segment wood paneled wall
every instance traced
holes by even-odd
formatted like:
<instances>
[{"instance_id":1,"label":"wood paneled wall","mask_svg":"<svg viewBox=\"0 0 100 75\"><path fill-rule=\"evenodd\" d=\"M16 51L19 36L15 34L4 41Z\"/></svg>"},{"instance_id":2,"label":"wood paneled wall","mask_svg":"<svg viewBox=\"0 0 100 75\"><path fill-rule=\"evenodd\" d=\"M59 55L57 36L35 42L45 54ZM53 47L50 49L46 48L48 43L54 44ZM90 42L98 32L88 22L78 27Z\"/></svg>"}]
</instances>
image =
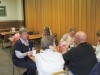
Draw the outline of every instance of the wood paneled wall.
<instances>
[{"instance_id":1,"label":"wood paneled wall","mask_svg":"<svg viewBox=\"0 0 100 75\"><path fill-rule=\"evenodd\" d=\"M10 21L6 20L8 21L0 21L0 27L1 31L3 29L10 29L12 27L19 28L19 27L24 25L24 21L22 20L8 20Z\"/></svg>"},{"instance_id":2,"label":"wood paneled wall","mask_svg":"<svg viewBox=\"0 0 100 75\"><path fill-rule=\"evenodd\" d=\"M100 30L100 24L99 26L100 22L100 0L24 0L25 2L24 1L25 9L25 18L26 26L28 30L32 30L34 29L40 32L41 33L44 27L45 26L49 26L51 29L53 33L57 33L59 41L60 39L64 33L68 32L69 28L73 26L74 26L78 29L76 30L81 30L86 32L88 36L88 41L93 44L96 44L97 43L97 39L96 34L97 30Z\"/></svg>"}]
</instances>

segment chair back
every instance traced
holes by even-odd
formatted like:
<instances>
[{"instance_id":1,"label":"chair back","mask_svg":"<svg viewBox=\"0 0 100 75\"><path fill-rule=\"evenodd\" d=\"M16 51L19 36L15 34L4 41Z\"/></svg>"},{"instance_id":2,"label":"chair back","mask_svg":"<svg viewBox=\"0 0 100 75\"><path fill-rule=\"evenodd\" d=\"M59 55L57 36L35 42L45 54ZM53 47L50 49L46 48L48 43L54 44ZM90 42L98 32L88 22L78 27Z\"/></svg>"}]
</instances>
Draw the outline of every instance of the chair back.
<instances>
[{"instance_id":1,"label":"chair back","mask_svg":"<svg viewBox=\"0 0 100 75\"><path fill-rule=\"evenodd\" d=\"M28 31L29 36L30 35L33 35L33 31Z\"/></svg>"},{"instance_id":2,"label":"chair back","mask_svg":"<svg viewBox=\"0 0 100 75\"><path fill-rule=\"evenodd\" d=\"M10 42L9 38L10 36L10 34L5 34L4 37L4 42Z\"/></svg>"},{"instance_id":3,"label":"chair back","mask_svg":"<svg viewBox=\"0 0 100 75\"><path fill-rule=\"evenodd\" d=\"M55 43L57 47L58 45L57 33L56 33L51 34L55 37Z\"/></svg>"}]
</instances>

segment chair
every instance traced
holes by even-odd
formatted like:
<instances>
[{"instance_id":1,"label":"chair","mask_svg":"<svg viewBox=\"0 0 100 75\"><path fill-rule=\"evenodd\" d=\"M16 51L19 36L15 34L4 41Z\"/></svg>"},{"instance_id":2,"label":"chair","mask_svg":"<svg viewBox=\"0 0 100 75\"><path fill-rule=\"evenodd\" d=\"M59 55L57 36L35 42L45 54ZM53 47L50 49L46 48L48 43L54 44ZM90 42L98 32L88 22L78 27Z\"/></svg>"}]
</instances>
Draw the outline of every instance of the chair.
<instances>
[{"instance_id":1,"label":"chair","mask_svg":"<svg viewBox=\"0 0 100 75\"><path fill-rule=\"evenodd\" d=\"M55 42L56 46L58 46L58 42L57 35L56 33L51 34L55 37Z\"/></svg>"},{"instance_id":2,"label":"chair","mask_svg":"<svg viewBox=\"0 0 100 75\"><path fill-rule=\"evenodd\" d=\"M30 35L33 35L34 31L28 31L29 36Z\"/></svg>"},{"instance_id":3,"label":"chair","mask_svg":"<svg viewBox=\"0 0 100 75\"><path fill-rule=\"evenodd\" d=\"M16 67L14 64L13 66L13 74L11 75L17 75L15 74L19 75L23 75L23 74L27 69L26 68Z\"/></svg>"},{"instance_id":4,"label":"chair","mask_svg":"<svg viewBox=\"0 0 100 75\"><path fill-rule=\"evenodd\" d=\"M10 43L10 39L9 41L10 34L5 34L4 37L3 42L2 40L3 44L3 49L5 49L5 46L4 46L6 42L7 44Z\"/></svg>"},{"instance_id":5,"label":"chair","mask_svg":"<svg viewBox=\"0 0 100 75\"><path fill-rule=\"evenodd\" d=\"M3 47L3 38L1 34L0 35L0 47L4 48Z\"/></svg>"},{"instance_id":6,"label":"chair","mask_svg":"<svg viewBox=\"0 0 100 75\"><path fill-rule=\"evenodd\" d=\"M67 70L63 70L61 71L55 72L51 75L62 75L60 74L65 75L69 75L68 71Z\"/></svg>"},{"instance_id":7,"label":"chair","mask_svg":"<svg viewBox=\"0 0 100 75\"><path fill-rule=\"evenodd\" d=\"M0 38L0 47L4 48L3 47L3 42Z\"/></svg>"}]
</instances>

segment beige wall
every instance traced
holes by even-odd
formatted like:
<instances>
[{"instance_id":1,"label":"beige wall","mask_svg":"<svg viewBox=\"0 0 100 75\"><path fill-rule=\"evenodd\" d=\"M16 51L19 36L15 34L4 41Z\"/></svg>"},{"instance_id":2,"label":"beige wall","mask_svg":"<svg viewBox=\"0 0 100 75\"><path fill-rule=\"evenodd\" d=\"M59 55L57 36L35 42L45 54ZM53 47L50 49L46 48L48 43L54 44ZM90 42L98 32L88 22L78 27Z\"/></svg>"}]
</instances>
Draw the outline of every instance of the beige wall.
<instances>
[{"instance_id":1,"label":"beige wall","mask_svg":"<svg viewBox=\"0 0 100 75\"><path fill-rule=\"evenodd\" d=\"M25 14L26 20L25 18L27 29L28 27L28 30L36 29L37 30L41 33L44 27L45 26L50 26L51 29L53 33L57 33L58 37L58 39L60 39L64 33L68 32L68 29L72 26L74 26L78 29L76 30L81 30L86 32L88 36L88 41L93 44L96 44L97 43L97 39L96 34L95 36L97 30L100 29L100 20L99 22L100 18L100 0L25 0Z\"/></svg>"},{"instance_id":2,"label":"beige wall","mask_svg":"<svg viewBox=\"0 0 100 75\"><path fill-rule=\"evenodd\" d=\"M6 6L6 11L7 15L5 16L0 16L0 21L14 20L23 20L23 15L22 8L23 10L22 0L0 0L1 1L0 6Z\"/></svg>"}]
</instances>

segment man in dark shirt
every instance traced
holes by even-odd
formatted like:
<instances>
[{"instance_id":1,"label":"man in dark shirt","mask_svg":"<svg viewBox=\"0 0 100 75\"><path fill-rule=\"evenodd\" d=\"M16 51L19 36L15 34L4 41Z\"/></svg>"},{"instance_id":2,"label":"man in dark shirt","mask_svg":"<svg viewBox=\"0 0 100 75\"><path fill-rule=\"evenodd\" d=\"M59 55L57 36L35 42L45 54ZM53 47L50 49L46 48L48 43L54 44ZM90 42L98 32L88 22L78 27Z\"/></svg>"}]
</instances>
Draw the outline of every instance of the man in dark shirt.
<instances>
[{"instance_id":1,"label":"man in dark shirt","mask_svg":"<svg viewBox=\"0 0 100 75\"><path fill-rule=\"evenodd\" d=\"M74 41L77 46L69 50L63 50L63 57L68 68L74 75L89 75L89 74L94 66L97 62L96 56L93 48L90 44L87 43L87 38L86 33L85 33L81 31L80 31L76 33L75 36L75 40ZM68 44L67 45L68 47Z\"/></svg>"}]
</instances>

